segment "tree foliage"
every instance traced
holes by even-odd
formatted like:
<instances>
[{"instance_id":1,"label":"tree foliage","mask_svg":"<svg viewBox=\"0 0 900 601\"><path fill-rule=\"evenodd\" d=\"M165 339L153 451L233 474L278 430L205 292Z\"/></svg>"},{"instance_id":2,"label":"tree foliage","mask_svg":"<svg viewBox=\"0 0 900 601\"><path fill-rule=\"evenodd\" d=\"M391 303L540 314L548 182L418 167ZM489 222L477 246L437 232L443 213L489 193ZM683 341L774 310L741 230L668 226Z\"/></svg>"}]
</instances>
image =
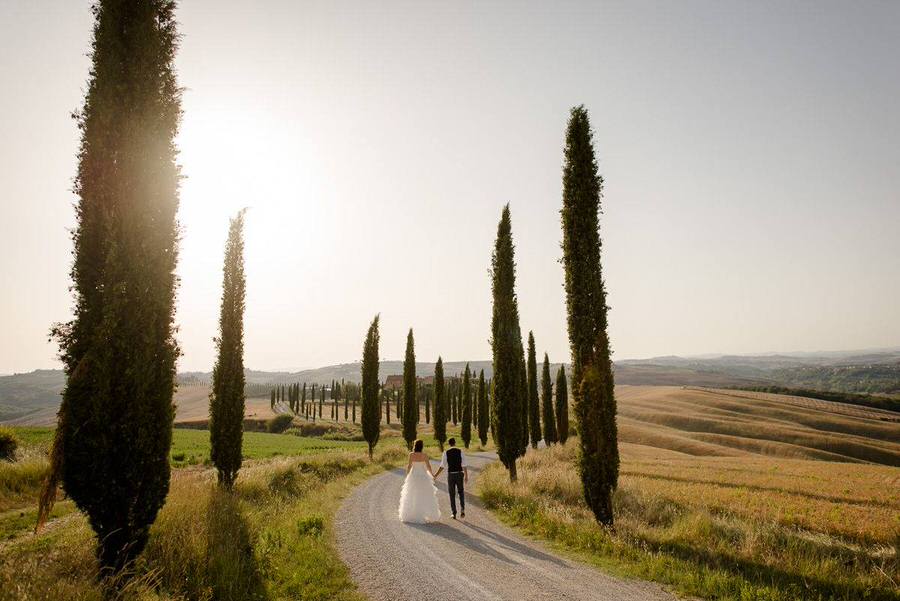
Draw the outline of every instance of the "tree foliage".
<instances>
[{"instance_id":1,"label":"tree foliage","mask_svg":"<svg viewBox=\"0 0 900 601\"><path fill-rule=\"evenodd\" d=\"M564 366L561 365L558 371L556 379L556 393L555 410L557 430L557 436L560 443L565 444L567 440L569 433L568 400L568 384Z\"/></svg>"},{"instance_id":2,"label":"tree foliage","mask_svg":"<svg viewBox=\"0 0 900 601\"><path fill-rule=\"evenodd\" d=\"M575 412L580 434L579 470L583 485L585 499L600 524L613 525L612 494L617 484L619 462L615 416L616 408L607 325L606 293L601 268L601 242L599 234L599 218L603 179L598 174L588 113L582 105L572 109L567 129L563 175L562 227L569 338L572 361L572 381Z\"/></svg>"},{"instance_id":3,"label":"tree foliage","mask_svg":"<svg viewBox=\"0 0 900 601\"><path fill-rule=\"evenodd\" d=\"M479 439L482 446L487 445L487 437L490 417L489 413L487 393L483 368L480 372L478 382L477 403L479 408L478 413L477 426Z\"/></svg>"},{"instance_id":4,"label":"tree foliage","mask_svg":"<svg viewBox=\"0 0 900 601\"><path fill-rule=\"evenodd\" d=\"M541 384L541 395L543 426L543 437L547 446L558 442L558 435L556 425L555 409L553 402L553 383L551 379L549 356L545 353L542 371Z\"/></svg>"},{"instance_id":5,"label":"tree foliage","mask_svg":"<svg viewBox=\"0 0 900 601\"><path fill-rule=\"evenodd\" d=\"M462 388L461 435L465 448L469 448L472 436L472 384L471 379L472 375L469 364L467 362L464 373Z\"/></svg>"},{"instance_id":6,"label":"tree foliage","mask_svg":"<svg viewBox=\"0 0 900 601\"><path fill-rule=\"evenodd\" d=\"M67 378L60 409L49 476L40 503L40 518L44 519L52 506L59 478L79 509L86 513L98 540L98 556L104 575L118 571L140 553L147 541L149 528L165 500L170 481L169 450L171 444L177 346L173 330L180 169L176 163L175 139L182 109L173 63L178 40L173 1L127 2L106 0L95 3L90 75L84 105L76 115L81 136L74 190L77 195L73 269L74 320L54 328Z\"/></svg>"},{"instance_id":7,"label":"tree foliage","mask_svg":"<svg viewBox=\"0 0 900 601\"><path fill-rule=\"evenodd\" d=\"M542 437L540 416L540 403L538 393L538 384L535 343L533 332L529 332L528 345L527 370L528 400L528 420L530 437L532 448L537 448L538 444Z\"/></svg>"},{"instance_id":8,"label":"tree foliage","mask_svg":"<svg viewBox=\"0 0 900 601\"><path fill-rule=\"evenodd\" d=\"M433 399L433 422L434 436L442 452L446 437L446 431L447 415L445 383L442 358L440 356L435 364Z\"/></svg>"},{"instance_id":9,"label":"tree foliage","mask_svg":"<svg viewBox=\"0 0 900 601\"><path fill-rule=\"evenodd\" d=\"M417 400L416 395L417 387L413 331L411 327L408 333L403 372L403 403L402 416L403 436L410 450L417 436L417 422L418 415L416 410Z\"/></svg>"},{"instance_id":10,"label":"tree foliage","mask_svg":"<svg viewBox=\"0 0 900 601\"><path fill-rule=\"evenodd\" d=\"M361 372L361 393L362 413L361 417L363 436L367 443L370 460L380 435L381 414L380 407L380 385L378 372L379 366L379 316L376 314L369 328L364 342Z\"/></svg>"},{"instance_id":11,"label":"tree foliage","mask_svg":"<svg viewBox=\"0 0 900 601\"><path fill-rule=\"evenodd\" d=\"M219 483L230 489L233 485L241 465L242 453L242 434L245 403L244 389L245 383L243 356L243 321L245 306L244 240L243 236L244 210L231 220L224 261L222 303L219 323L220 335L216 342L218 357L213 369L209 424L211 447L211 460L217 470ZM291 386L291 409L294 409L293 390Z\"/></svg>"},{"instance_id":12,"label":"tree foliage","mask_svg":"<svg viewBox=\"0 0 900 601\"><path fill-rule=\"evenodd\" d=\"M502 213L492 256L491 270L493 303L492 310L492 332L491 339L493 370L491 409L491 424L494 440L500 460L509 472L511 480L516 481L516 459L523 453L522 438L523 400L521 384L524 380L524 365L517 299L515 293L515 264L509 205L505 205Z\"/></svg>"}]
</instances>

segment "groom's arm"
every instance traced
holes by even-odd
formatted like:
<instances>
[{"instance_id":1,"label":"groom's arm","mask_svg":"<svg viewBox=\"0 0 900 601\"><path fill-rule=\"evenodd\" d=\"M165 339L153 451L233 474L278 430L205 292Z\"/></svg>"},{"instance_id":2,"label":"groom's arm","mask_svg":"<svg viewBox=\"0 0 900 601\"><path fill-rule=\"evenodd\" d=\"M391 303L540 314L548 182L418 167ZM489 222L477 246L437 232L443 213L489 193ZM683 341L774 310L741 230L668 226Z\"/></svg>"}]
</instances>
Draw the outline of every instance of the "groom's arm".
<instances>
[{"instance_id":1,"label":"groom's arm","mask_svg":"<svg viewBox=\"0 0 900 601\"><path fill-rule=\"evenodd\" d=\"M446 452L444 452L441 458L441 462L437 471L437 473L436 471L432 477L437 478L444 468L446 463Z\"/></svg>"}]
</instances>

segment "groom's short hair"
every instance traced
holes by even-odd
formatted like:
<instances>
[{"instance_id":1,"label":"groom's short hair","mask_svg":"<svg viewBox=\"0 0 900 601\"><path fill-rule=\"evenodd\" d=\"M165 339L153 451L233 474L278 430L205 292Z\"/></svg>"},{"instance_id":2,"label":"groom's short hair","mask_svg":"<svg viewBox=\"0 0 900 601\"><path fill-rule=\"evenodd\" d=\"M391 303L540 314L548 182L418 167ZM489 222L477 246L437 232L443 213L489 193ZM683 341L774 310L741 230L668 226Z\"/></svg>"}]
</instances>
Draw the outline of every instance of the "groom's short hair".
<instances>
[{"instance_id":1,"label":"groom's short hair","mask_svg":"<svg viewBox=\"0 0 900 601\"><path fill-rule=\"evenodd\" d=\"M455 446L456 442L455 438L452 437L447 441L450 446Z\"/></svg>"}]
</instances>

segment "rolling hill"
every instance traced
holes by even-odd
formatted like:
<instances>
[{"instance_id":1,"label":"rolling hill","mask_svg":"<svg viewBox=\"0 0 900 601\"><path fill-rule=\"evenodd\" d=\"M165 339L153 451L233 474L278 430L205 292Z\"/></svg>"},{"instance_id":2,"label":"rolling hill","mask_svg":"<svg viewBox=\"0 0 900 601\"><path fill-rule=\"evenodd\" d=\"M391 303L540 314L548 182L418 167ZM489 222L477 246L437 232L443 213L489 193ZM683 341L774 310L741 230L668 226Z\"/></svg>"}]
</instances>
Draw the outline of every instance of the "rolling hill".
<instances>
[{"instance_id":1,"label":"rolling hill","mask_svg":"<svg viewBox=\"0 0 900 601\"><path fill-rule=\"evenodd\" d=\"M614 364L616 382L623 385L692 386L753 389L772 387L796 387L829 392L852 393L874 393L894 399L881 405L893 408L900 402L900 349L885 350L760 355L756 356L668 357L619 361ZM54 421L65 376L61 370L37 370L29 373L0 376L0 422L27 425L46 425ZM333 380L359 381L360 363L354 362L295 372L246 370L247 384L266 386L293 382L329 383ZM209 372L181 372L179 376L179 390L176 396L179 420L196 419L206 411L202 407L208 395ZM378 370L382 381L389 375L402 373L402 361L382 361ZM466 361L449 361L444 363L445 375L458 376L465 369ZM269 411L267 402L250 401L248 413L264 416ZM474 371L484 370L487 378L492 376L491 361L468 361ZM434 363L421 362L416 365L417 376L433 375ZM258 388L247 392L252 397L264 394ZM867 404L865 397L851 401ZM560 364L551 364L554 374Z\"/></svg>"}]
</instances>

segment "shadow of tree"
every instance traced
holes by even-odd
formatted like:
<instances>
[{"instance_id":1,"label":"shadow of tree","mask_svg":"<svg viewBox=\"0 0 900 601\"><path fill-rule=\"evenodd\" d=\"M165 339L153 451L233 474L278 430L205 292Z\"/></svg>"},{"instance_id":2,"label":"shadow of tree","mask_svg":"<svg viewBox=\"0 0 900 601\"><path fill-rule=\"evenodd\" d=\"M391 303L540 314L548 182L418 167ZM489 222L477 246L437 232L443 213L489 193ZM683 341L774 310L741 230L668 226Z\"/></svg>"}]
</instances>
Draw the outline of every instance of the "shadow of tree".
<instances>
[{"instance_id":1,"label":"shadow of tree","mask_svg":"<svg viewBox=\"0 0 900 601\"><path fill-rule=\"evenodd\" d=\"M240 509L239 501L231 492L217 488L210 497L207 515L207 576L215 601L265 600L267 596L253 548L250 530Z\"/></svg>"}]
</instances>

